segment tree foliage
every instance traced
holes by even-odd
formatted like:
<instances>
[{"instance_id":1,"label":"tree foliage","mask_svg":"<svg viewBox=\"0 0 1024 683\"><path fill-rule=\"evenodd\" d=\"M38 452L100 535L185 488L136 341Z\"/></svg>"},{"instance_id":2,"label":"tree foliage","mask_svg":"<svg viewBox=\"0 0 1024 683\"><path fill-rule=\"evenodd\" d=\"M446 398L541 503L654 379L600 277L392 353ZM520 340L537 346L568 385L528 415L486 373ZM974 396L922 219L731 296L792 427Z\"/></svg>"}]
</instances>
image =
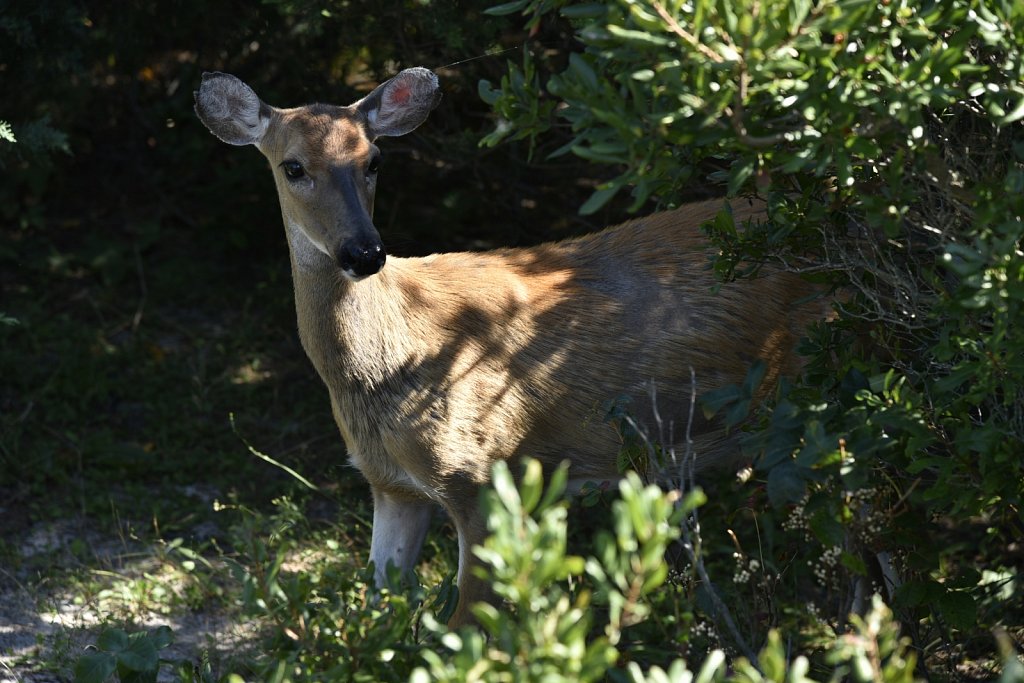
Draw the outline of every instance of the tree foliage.
<instances>
[{"instance_id":1,"label":"tree foliage","mask_svg":"<svg viewBox=\"0 0 1024 683\"><path fill-rule=\"evenodd\" d=\"M530 461L517 488L505 463L496 463L493 491L487 493L488 525L492 535L477 553L488 568L498 594L505 598L506 610L483 604L476 609L481 629L466 628L457 634L439 631L442 651L423 650L427 665L414 671L409 683L436 681L588 681L619 680L634 683L687 683L694 680L721 683L753 683L763 681L809 683L826 678L811 674L808 658L788 656L780 632L771 630L759 654L729 662L723 650L711 650L700 662L677 658L653 666L624 647L627 626L646 620L658 605L655 593L664 589L668 574L664 560L667 545L680 535L680 525L693 523L693 512L707 500L698 488L682 498L641 482L638 475L630 471L619 485L620 498L612 505L612 531L598 534L586 559L567 554L564 502L556 502L565 482L565 469L558 472L545 492L539 462ZM846 676L858 681L912 682L915 658L885 605L877 599L863 619L855 617L851 633L832 645L828 657L831 680Z\"/></svg>"},{"instance_id":2,"label":"tree foliage","mask_svg":"<svg viewBox=\"0 0 1024 683\"><path fill-rule=\"evenodd\" d=\"M801 382L787 383L747 423L744 443L768 499L762 512L806 534L818 550L795 550L797 557L819 556L815 576L832 586L834 615L861 601L855 591L837 588L876 574L878 557L894 558L903 580L890 597L925 641L933 634L948 646L985 626L1019 624L1020 613L993 598L998 586L1019 585L1021 564L1008 550L1024 528L1024 342L1019 335L1024 289L1024 6L1014 2L810 0L609 0L598 2L519 0L492 8L491 13L519 13L528 26L568 25L579 47L567 55L534 50L497 83L481 82L480 92L502 119L484 143L519 137L537 140L567 128L570 139L552 155L572 154L616 169L580 209L591 212L619 193L629 193L635 210L652 202L669 207L687 199L691 186L712 181L727 195L758 193L769 201L770 221L740 233L726 220L707 226L708 237L721 249L714 267L723 278L753 277L767 264L800 272L834 293L838 319L811 331L802 348L808 362ZM705 406L738 429L746 417L749 391L727 387L705 398ZM774 564L783 567L795 546L780 543Z\"/></svg>"}]
</instances>

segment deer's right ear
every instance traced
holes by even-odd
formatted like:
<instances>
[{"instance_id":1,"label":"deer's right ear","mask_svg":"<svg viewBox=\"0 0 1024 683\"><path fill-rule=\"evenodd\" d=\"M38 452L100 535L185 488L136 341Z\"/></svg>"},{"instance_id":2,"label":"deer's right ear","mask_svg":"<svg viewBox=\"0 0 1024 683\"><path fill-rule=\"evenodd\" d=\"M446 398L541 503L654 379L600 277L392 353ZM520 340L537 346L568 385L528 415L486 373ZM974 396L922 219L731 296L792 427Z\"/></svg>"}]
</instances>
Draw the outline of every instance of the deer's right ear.
<instances>
[{"instance_id":1,"label":"deer's right ear","mask_svg":"<svg viewBox=\"0 0 1024 683\"><path fill-rule=\"evenodd\" d=\"M441 99L441 93L436 74L421 66L404 70L377 88L353 106L365 116L370 137L374 139L380 136L399 136L407 134L422 124Z\"/></svg>"},{"instance_id":2,"label":"deer's right ear","mask_svg":"<svg viewBox=\"0 0 1024 683\"><path fill-rule=\"evenodd\" d=\"M264 104L250 87L233 75L217 72L204 72L199 90L194 92L195 110L198 116L210 131L221 140L232 145L258 144L266 132L269 122L270 108Z\"/></svg>"}]
</instances>

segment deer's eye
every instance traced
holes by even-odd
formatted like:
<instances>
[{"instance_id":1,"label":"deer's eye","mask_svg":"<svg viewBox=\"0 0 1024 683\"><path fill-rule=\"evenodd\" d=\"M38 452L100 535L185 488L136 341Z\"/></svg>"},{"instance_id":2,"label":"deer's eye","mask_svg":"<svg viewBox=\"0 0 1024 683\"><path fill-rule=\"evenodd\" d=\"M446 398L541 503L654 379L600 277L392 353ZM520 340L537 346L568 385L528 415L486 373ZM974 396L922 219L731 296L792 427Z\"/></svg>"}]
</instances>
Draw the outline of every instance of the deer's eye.
<instances>
[{"instance_id":1,"label":"deer's eye","mask_svg":"<svg viewBox=\"0 0 1024 683\"><path fill-rule=\"evenodd\" d=\"M294 180L301 178L306 174L300 162L291 160L283 161L281 165L286 175L289 179Z\"/></svg>"}]
</instances>

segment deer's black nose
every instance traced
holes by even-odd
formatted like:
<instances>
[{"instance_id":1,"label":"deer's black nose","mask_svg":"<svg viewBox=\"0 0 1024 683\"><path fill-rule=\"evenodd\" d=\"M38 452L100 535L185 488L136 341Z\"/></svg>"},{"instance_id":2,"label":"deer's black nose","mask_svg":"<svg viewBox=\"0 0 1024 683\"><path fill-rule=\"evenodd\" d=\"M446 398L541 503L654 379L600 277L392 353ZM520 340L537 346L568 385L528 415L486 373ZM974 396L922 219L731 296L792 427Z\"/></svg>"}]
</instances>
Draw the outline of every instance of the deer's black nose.
<instances>
[{"instance_id":1,"label":"deer's black nose","mask_svg":"<svg viewBox=\"0 0 1024 683\"><path fill-rule=\"evenodd\" d=\"M386 253L384 247L379 241L365 242L350 241L342 246L336 256L337 265L345 272L357 277L365 277L375 274L381 270L386 260Z\"/></svg>"}]
</instances>

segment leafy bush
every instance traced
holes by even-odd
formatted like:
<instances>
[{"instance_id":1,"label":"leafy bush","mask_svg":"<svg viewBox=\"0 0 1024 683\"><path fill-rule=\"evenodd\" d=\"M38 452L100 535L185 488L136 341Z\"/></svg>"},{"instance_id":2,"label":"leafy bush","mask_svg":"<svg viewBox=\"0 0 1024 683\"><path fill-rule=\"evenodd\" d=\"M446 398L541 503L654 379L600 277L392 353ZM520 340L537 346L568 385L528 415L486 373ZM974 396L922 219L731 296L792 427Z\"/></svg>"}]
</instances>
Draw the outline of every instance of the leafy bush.
<instances>
[{"instance_id":1,"label":"leafy bush","mask_svg":"<svg viewBox=\"0 0 1024 683\"><path fill-rule=\"evenodd\" d=\"M618 193L630 193L634 208L677 205L707 181L731 196L758 192L770 203L770 221L740 233L726 220L707 226L708 236L721 250L713 266L723 278L754 277L766 265L798 271L836 294L837 320L808 332L806 373L799 383L784 383L769 403L747 418L748 389L727 387L706 398L705 406L745 432L744 445L756 468L746 492L757 505L746 513L771 526L772 548L758 561L781 577L771 623L807 603L825 607L838 627L851 607L865 609L869 583L884 588L926 656L950 651L943 664L950 667L989 627L1010 626L1020 639L1021 609L994 598L1002 588L1020 584L1021 564L1011 551L1024 526L1024 343L1018 334L1024 297L1024 6L1016 2L809 0L740 1L608 0L517 0L491 9L495 14L520 13L535 32L568 25L580 50L528 52L497 85L482 81L480 91L502 119L486 144L512 137L535 139L568 126L572 138L553 155L570 154L615 167L616 177L599 186L580 211L594 211Z\"/></svg>"},{"instance_id":2,"label":"leafy bush","mask_svg":"<svg viewBox=\"0 0 1024 683\"><path fill-rule=\"evenodd\" d=\"M159 651L169 646L174 638L171 631L166 625L146 632L127 633L123 630L115 628L104 629L98 637L97 651L83 655L78 661L75 668L75 683L103 683L116 674L120 683L143 683L156 681L160 663Z\"/></svg>"},{"instance_id":3,"label":"leafy bush","mask_svg":"<svg viewBox=\"0 0 1024 683\"><path fill-rule=\"evenodd\" d=\"M669 519L674 507L657 487L643 487L634 473L622 487L622 499L615 504L615 531L599 535L596 554L585 559L567 554L566 505L559 501L567 479L567 468L557 469L545 493L540 463L530 460L518 491L505 462L497 463L494 470L494 493L486 498L490 536L477 553L488 569L486 576L493 581L495 592L511 609L480 603L473 611L482 628L441 635L440 641L449 653L423 652L430 666L417 672L412 680L462 681L477 680L600 681L619 658L616 646L626 625L643 619L650 610L645 597L665 580L668 571L663 559L668 542L679 534ZM599 637L591 638L596 611L605 621ZM695 492L680 509L685 512L700 501ZM586 576L585 588L569 589Z\"/></svg>"},{"instance_id":4,"label":"leafy bush","mask_svg":"<svg viewBox=\"0 0 1024 683\"><path fill-rule=\"evenodd\" d=\"M699 489L682 497L642 483L637 474L630 472L619 485L620 498L613 505L613 530L597 535L593 553L584 558L567 554L565 501L560 496L566 482L566 469L557 470L545 492L539 463L529 460L518 490L504 462L494 466L494 490L486 498L491 536L477 552L504 603L502 610L484 603L473 609L481 629L465 628L456 635L427 620L439 637L441 652L426 647L421 654L428 664L413 673L410 683L436 681L580 681L618 680L634 682L728 681L732 682L825 680L809 676L810 663L804 656L790 657L778 631L771 631L761 652L751 660L740 658L730 668L723 650L708 652L695 676L685 659L676 658L663 667L635 659L621 646L627 629L650 618L653 595L662 588L669 573L664 558L668 543L680 536L680 524L692 525L694 510L706 501ZM835 643L828 656L833 681L846 676L858 681L913 681L914 657L884 604L877 598L864 618L854 617L851 633ZM661 632L663 640L686 634Z\"/></svg>"},{"instance_id":5,"label":"leafy bush","mask_svg":"<svg viewBox=\"0 0 1024 683\"><path fill-rule=\"evenodd\" d=\"M670 574L664 559L668 545L683 536L688 544L695 540L695 511L707 501L699 489L684 496L645 484L631 471L622 481L612 509L612 529L598 534L585 556L571 555L567 535L566 468L557 469L545 488L540 462L528 460L518 486L505 463L498 462L493 471L493 488L484 496L491 536L476 551L502 605L480 604L473 609L480 626L450 632L433 616L440 602L426 608L422 588L407 596L375 592L369 574L334 571L338 561L306 558L303 571L284 570L286 560L294 565L298 545L291 535L302 516L290 501L279 501L279 513L270 519L244 517L237 542L250 564L235 563L248 609L271 623L265 656L257 662L255 678L271 681L529 681L728 682L852 680L861 681L912 681L915 659L890 612L877 596L864 617L853 617L851 631L835 641L813 677L808 657L791 655L778 630L771 630L760 653L731 661L720 648L706 653L695 675L688 667L698 659L674 657L656 665L630 645L630 633L654 619ZM76 664L76 681L101 683L117 675L120 681L154 680L163 661L157 654L173 640L169 629L131 633L108 628L99 635L96 651L84 654ZM177 669L181 681L217 681L208 666L202 670ZM688 637L684 630L658 633L663 641ZM218 680L242 681L234 672Z\"/></svg>"}]
</instances>

